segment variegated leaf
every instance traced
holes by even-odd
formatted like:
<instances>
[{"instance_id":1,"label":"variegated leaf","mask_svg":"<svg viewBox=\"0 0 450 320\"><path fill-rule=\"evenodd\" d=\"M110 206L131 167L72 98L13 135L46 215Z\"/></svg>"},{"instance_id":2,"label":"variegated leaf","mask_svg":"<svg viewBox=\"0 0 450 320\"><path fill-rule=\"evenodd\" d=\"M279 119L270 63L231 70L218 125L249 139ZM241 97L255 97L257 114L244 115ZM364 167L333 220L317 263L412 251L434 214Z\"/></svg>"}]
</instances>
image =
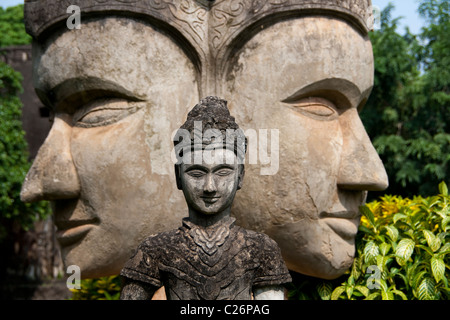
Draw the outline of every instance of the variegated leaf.
<instances>
[{"instance_id":1,"label":"variegated leaf","mask_svg":"<svg viewBox=\"0 0 450 320\"><path fill-rule=\"evenodd\" d=\"M395 253L398 258L400 258L403 262L402 266L411 256L414 250L415 244L414 240L408 239L402 239L397 246Z\"/></svg>"},{"instance_id":2,"label":"variegated leaf","mask_svg":"<svg viewBox=\"0 0 450 320\"><path fill-rule=\"evenodd\" d=\"M335 288L331 295L331 300L338 300L342 293L345 291L346 287L342 286Z\"/></svg>"},{"instance_id":3,"label":"variegated leaf","mask_svg":"<svg viewBox=\"0 0 450 320\"><path fill-rule=\"evenodd\" d=\"M395 242L397 241L399 233L398 229L393 226L391 226L389 225L385 227L387 231L387 234L392 241Z\"/></svg>"},{"instance_id":4,"label":"variegated leaf","mask_svg":"<svg viewBox=\"0 0 450 320\"><path fill-rule=\"evenodd\" d=\"M375 242L371 241L367 243L364 249L364 259L365 263L369 263L374 262L376 258L379 253L379 249Z\"/></svg>"},{"instance_id":5,"label":"variegated leaf","mask_svg":"<svg viewBox=\"0 0 450 320\"><path fill-rule=\"evenodd\" d=\"M436 281L436 283L440 283L438 282L445 277L445 264L443 259L435 257L432 257L431 260L431 267L434 278Z\"/></svg>"},{"instance_id":6,"label":"variegated leaf","mask_svg":"<svg viewBox=\"0 0 450 320\"><path fill-rule=\"evenodd\" d=\"M326 282L323 282L318 285L317 286L317 291L322 300L329 300L331 299L332 291L332 287L330 283Z\"/></svg>"},{"instance_id":7,"label":"variegated leaf","mask_svg":"<svg viewBox=\"0 0 450 320\"><path fill-rule=\"evenodd\" d=\"M424 278L420 284L418 288L418 299L421 300L436 300L436 296L435 285L434 281L430 278Z\"/></svg>"}]
</instances>

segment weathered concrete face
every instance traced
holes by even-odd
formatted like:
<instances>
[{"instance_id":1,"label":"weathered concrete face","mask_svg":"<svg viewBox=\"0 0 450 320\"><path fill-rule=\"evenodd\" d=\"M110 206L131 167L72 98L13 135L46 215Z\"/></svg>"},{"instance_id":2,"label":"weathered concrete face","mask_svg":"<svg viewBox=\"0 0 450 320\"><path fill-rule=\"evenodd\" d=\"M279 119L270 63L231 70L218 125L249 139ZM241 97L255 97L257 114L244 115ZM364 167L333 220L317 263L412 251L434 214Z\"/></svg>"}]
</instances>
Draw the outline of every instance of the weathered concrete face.
<instances>
[{"instance_id":1,"label":"weathered concrete face","mask_svg":"<svg viewBox=\"0 0 450 320\"><path fill-rule=\"evenodd\" d=\"M64 263L81 267L82 277L88 278L118 273L139 242L148 235L170 229L177 225L187 210L183 196L177 189L170 156L172 149L171 134L185 119L188 111L198 98L193 65L174 41L146 24L126 18L104 18L84 23L83 28L74 32L66 32L52 36L43 44L34 44L35 70L35 85L38 91L45 92L52 90L55 101L55 117L52 129L37 156L23 186L22 197L24 201L43 199L54 200L54 212Z\"/></svg>"},{"instance_id":2,"label":"weathered concrete face","mask_svg":"<svg viewBox=\"0 0 450 320\"><path fill-rule=\"evenodd\" d=\"M163 1L141 0L129 4L125 2L83 0L81 29L68 30L63 26L49 32L49 23L41 23L37 17L54 14L55 23L61 23L66 9L61 1L38 0L54 6L43 6L29 14L29 29L37 38L33 46L35 85L41 99L54 106L56 115L51 132L41 149L23 185L22 197L24 201L44 199L54 200L55 214L65 265L80 265L83 277L88 278L118 273L134 248L148 235L175 228L187 211L183 196L177 189L173 168L172 133L185 121L188 110L201 98L208 95L217 95L227 100L229 108L244 132L252 131L260 142L264 129L278 133L278 144L267 150L275 163L246 163L246 176L243 188L235 197L232 213L243 227L267 233L277 241L290 270L322 278L334 278L344 273L353 261L355 237L360 217L357 209L363 202L368 190L383 190L387 185L386 173L359 119L358 110L366 101L373 83L373 55L366 28L360 24L370 1L350 1L337 4L331 0L319 3L299 0L230 2L226 1ZM116 16L98 15L102 11L116 12ZM95 18L83 13L97 10ZM249 158L255 145L250 141ZM143 19L141 15L152 15L151 19ZM272 165L275 170L260 170Z\"/></svg>"},{"instance_id":3,"label":"weathered concrete face","mask_svg":"<svg viewBox=\"0 0 450 320\"><path fill-rule=\"evenodd\" d=\"M230 109L243 129L279 129L279 168L276 174L264 176L261 172L262 164L246 166L246 177L242 191L237 195L233 211L241 225L265 232L278 241L290 270L324 278L333 278L340 275L351 266L355 251L354 242L360 220L359 207L365 199L367 190L381 190L387 187L387 177L383 166L369 139L359 118L357 109L367 98L373 83L373 59L370 41L346 23L337 19L314 16L280 22L259 32L240 49L229 66L225 96L230 96Z\"/></svg>"},{"instance_id":4,"label":"weathered concrete face","mask_svg":"<svg viewBox=\"0 0 450 320\"><path fill-rule=\"evenodd\" d=\"M196 150L189 155L192 159L189 164L181 164L180 177L182 188L187 204L193 210L206 216L212 215L224 211L231 206L238 188L239 176L240 173L236 158L233 151L226 149L219 149L215 150ZM195 156L203 160L201 164L194 163ZM217 163L215 159L220 159ZM233 162L229 161L230 158Z\"/></svg>"}]
</instances>

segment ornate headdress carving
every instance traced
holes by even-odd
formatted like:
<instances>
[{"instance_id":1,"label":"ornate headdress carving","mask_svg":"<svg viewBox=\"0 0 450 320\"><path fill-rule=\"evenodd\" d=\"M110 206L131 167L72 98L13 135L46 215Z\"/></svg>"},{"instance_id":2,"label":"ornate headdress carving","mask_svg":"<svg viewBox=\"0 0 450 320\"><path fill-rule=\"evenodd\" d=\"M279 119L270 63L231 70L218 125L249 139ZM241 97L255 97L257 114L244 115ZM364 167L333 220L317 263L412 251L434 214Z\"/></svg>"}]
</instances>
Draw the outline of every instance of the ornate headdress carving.
<instances>
[{"instance_id":1,"label":"ornate headdress carving","mask_svg":"<svg viewBox=\"0 0 450 320\"><path fill-rule=\"evenodd\" d=\"M217 0L213 1L203 0L25 0L25 23L27 32L34 37L39 39L55 28L61 27L72 14L67 12L69 5L76 5L80 8L81 22L90 16L100 15L129 16L138 17L163 28L185 44L187 51L191 52L193 61L201 65L202 96L218 93L216 77L233 48L233 43L237 43L259 28L269 25L286 18L311 14L326 15L338 17L347 21L360 30L364 35L373 28L373 17L371 0Z\"/></svg>"},{"instance_id":2,"label":"ornate headdress carving","mask_svg":"<svg viewBox=\"0 0 450 320\"><path fill-rule=\"evenodd\" d=\"M231 115L227 105L227 101L214 96L210 96L200 100L188 114L186 122L180 128L175 136L174 140L175 152L180 164L185 150L202 150L206 147L223 148L229 149L235 153L240 164L243 164L247 147L247 140L243 132L235 121L235 118Z\"/></svg>"},{"instance_id":3,"label":"ornate headdress carving","mask_svg":"<svg viewBox=\"0 0 450 320\"><path fill-rule=\"evenodd\" d=\"M186 28L184 35L199 43L206 41L215 48L219 48L232 33L241 30L263 18L272 15L295 15L311 13L321 13L341 16L350 21L366 32L373 27L371 0L219 0L213 1L199 0L48 0L25 0L25 19L27 31L34 37L38 37L54 25L65 21L70 15L66 9L71 5L78 5L83 15L97 14L132 15L146 17L152 20L158 20L177 28Z\"/></svg>"}]
</instances>

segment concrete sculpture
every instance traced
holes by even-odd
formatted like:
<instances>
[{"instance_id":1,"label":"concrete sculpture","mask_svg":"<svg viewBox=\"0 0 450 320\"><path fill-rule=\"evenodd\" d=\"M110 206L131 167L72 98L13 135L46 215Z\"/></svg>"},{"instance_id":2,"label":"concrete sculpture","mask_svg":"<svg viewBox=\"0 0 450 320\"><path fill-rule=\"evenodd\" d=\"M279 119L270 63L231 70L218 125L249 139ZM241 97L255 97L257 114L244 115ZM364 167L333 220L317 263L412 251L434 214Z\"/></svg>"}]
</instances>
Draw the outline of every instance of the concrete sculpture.
<instances>
[{"instance_id":1,"label":"concrete sculpture","mask_svg":"<svg viewBox=\"0 0 450 320\"><path fill-rule=\"evenodd\" d=\"M358 114L368 97L373 85L373 55L368 33L371 28L371 0L248 0L185 0L80 0L73 2L53 0L37 0L25 2L25 19L28 32L34 37L33 50L35 88L42 101L53 110L55 115L52 129L27 176L22 191L23 201L52 200L65 264L78 264L86 278L118 273L138 244L147 236L176 228L187 208L177 188L173 174L171 135L186 116L189 108L204 96L220 96L227 100L231 111L249 139L246 187L236 195L233 212L237 225L267 234L278 242L289 270L327 279L339 277L351 266L355 250L354 241L360 218L358 208L364 201L367 191L385 189L388 183L384 168L365 131ZM69 28L68 20L76 13L67 9L72 4L78 7L80 25Z\"/></svg>"}]
</instances>

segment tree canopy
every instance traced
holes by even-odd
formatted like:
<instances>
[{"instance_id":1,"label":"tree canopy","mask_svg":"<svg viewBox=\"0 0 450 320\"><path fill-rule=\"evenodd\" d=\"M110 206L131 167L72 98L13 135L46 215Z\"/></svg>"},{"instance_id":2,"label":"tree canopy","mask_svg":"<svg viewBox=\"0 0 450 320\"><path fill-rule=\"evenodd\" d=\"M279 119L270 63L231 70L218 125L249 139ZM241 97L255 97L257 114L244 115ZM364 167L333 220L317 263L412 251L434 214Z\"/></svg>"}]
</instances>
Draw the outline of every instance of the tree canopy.
<instances>
[{"instance_id":1,"label":"tree canopy","mask_svg":"<svg viewBox=\"0 0 450 320\"><path fill-rule=\"evenodd\" d=\"M24 5L23 4L12 7L4 9L0 6L0 48L13 45L22 45L31 43L31 37L26 33L24 23Z\"/></svg>"},{"instance_id":2,"label":"tree canopy","mask_svg":"<svg viewBox=\"0 0 450 320\"><path fill-rule=\"evenodd\" d=\"M14 222L26 229L30 227L37 218L45 216L48 212L48 206L43 202L27 204L20 201L20 190L29 166L27 146L21 120L22 114L22 104L18 96L22 91L22 75L0 60L0 178L0 243L8 236L11 226ZM31 37L26 34L23 19L23 4L14 7L10 7L5 10L0 7L0 48L12 45L20 45L30 43Z\"/></svg>"},{"instance_id":3,"label":"tree canopy","mask_svg":"<svg viewBox=\"0 0 450 320\"><path fill-rule=\"evenodd\" d=\"M420 195L427 196L432 195L440 181L448 181L449 174L450 146L449 126L450 122L450 57L448 53L450 48L450 27L449 2L445 0L425 0L420 3L418 11L427 24L417 36L408 30L402 35L398 33L399 18L392 18L393 3L389 5L382 11L381 28L370 35L374 50L375 64L375 82L373 92L361 116L368 132L385 165L390 181L388 193L406 196Z\"/></svg>"}]
</instances>

